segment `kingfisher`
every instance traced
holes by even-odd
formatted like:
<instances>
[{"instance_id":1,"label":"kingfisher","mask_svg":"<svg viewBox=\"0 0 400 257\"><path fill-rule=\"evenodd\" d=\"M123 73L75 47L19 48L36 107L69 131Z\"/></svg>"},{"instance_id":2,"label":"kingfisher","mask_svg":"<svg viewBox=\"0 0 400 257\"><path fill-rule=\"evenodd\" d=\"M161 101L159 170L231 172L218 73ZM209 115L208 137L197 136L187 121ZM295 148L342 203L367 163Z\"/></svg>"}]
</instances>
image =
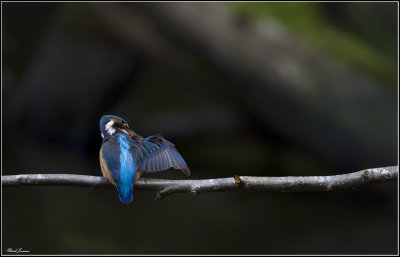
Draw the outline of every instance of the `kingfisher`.
<instances>
[{"instance_id":1,"label":"kingfisher","mask_svg":"<svg viewBox=\"0 0 400 257\"><path fill-rule=\"evenodd\" d=\"M123 119L117 116L111 115L105 115L101 117L99 124L100 126L100 132L103 139L99 155L101 170L104 177L106 178L117 188L120 201L125 204L132 202L133 196L133 187L134 181L140 178L142 172L155 172L172 168L181 170L189 177L190 171L185 161L175 147L175 145L164 138L160 135L153 135L145 138L131 130L127 122Z\"/></svg>"}]
</instances>

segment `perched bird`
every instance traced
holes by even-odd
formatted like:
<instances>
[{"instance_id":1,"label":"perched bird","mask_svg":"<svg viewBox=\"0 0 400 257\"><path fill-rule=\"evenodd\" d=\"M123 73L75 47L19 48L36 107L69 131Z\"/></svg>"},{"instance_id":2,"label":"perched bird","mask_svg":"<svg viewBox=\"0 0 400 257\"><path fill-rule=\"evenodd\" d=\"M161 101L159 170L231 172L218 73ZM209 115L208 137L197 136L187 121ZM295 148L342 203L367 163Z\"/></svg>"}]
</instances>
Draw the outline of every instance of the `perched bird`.
<instances>
[{"instance_id":1,"label":"perched bird","mask_svg":"<svg viewBox=\"0 0 400 257\"><path fill-rule=\"evenodd\" d=\"M189 177L190 171L181 155L178 152L173 143L159 135L155 135L144 138L131 130L127 122L119 117L111 115L103 115L100 120L100 130L103 140L99 155L101 169L104 177L106 178L118 189L119 197L122 203L127 204L131 202L133 197L133 182L140 177L143 172L154 172L164 170L171 168L180 169Z\"/></svg>"}]
</instances>

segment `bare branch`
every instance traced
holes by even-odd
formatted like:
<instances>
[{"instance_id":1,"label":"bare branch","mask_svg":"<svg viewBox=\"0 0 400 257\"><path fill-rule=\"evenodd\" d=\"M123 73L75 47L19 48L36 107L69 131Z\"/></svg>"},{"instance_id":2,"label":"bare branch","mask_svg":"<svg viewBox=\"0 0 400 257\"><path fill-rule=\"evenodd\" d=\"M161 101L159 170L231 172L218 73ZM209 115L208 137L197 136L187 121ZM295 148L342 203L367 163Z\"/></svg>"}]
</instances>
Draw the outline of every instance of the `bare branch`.
<instances>
[{"instance_id":1,"label":"bare branch","mask_svg":"<svg viewBox=\"0 0 400 257\"><path fill-rule=\"evenodd\" d=\"M289 192L326 191L330 191L384 181L395 180L398 178L398 166L393 166L389 167L367 169L356 172L340 175L327 176L271 177L236 176L225 178L195 180L171 180L144 178L137 180L134 184L134 189L149 190L154 190L158 192L156 199L162 199L166 196L176 193L188 193L197 194L209 192L216 192L238 190L259 190ZM2 186L47 185L81 186L94 187L113 187L104 177L69 174L25 174L23 175L12 175L2 176Z\"/></svg>"}]
</instances>

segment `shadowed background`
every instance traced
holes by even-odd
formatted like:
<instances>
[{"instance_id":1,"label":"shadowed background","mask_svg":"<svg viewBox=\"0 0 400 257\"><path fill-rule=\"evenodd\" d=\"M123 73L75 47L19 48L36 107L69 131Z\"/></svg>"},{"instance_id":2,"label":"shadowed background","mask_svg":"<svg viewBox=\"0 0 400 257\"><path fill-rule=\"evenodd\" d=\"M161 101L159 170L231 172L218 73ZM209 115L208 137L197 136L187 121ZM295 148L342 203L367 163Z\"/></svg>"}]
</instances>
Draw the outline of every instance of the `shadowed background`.
<instances>
[{"instance_id":1,"label":"shadowed background","mask_svg":"<svg viewBox=\"0 0 400 257\"><path fill-rule=\"evenodd\" d=\"M3 24L2 117L3 175L31 173L64 173L101 175L98 158L101 141L98 125L101 115L111 114L123 117L135 132L144 136L160 133L176 145L192 172L191 179L226 177L235 175L262 176L332 175L397 164L398 121L397 104L397 3L11 3L2 3ZM364 254L397 254L397 182L388 182L329 193L229 192L199 195L177 194L160 201L153 201L157 192L135 191L133 204L127 206L120 204L116 190L49 186L3 188L3 253L9 248L22 248L34 254ZM147 177L187 179L180 171L168 170Z\"/></svg>"}]
</instances>

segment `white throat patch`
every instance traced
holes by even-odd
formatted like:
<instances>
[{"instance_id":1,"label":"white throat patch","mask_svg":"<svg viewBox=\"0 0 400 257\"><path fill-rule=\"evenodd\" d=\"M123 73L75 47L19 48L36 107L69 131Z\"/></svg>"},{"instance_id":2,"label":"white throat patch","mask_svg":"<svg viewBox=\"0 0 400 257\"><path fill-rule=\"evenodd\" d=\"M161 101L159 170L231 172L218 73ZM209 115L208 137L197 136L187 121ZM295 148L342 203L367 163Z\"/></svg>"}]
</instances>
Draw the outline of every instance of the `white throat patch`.
<instances>
[{"instance_id":1,"label":"white throat patch","mask_svg":"<svg viewBox=\"0 0 400 257\"><path fill-rule=\"evenodd\" d=\"M108 135L112 135L114 134L116 130L113 126L114 125L114 121L109 121L105 126L106 131L110 134Z\"/></svg>"}]
</instances>

